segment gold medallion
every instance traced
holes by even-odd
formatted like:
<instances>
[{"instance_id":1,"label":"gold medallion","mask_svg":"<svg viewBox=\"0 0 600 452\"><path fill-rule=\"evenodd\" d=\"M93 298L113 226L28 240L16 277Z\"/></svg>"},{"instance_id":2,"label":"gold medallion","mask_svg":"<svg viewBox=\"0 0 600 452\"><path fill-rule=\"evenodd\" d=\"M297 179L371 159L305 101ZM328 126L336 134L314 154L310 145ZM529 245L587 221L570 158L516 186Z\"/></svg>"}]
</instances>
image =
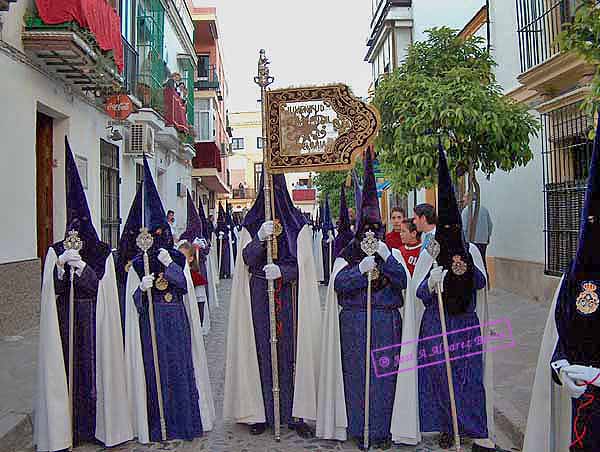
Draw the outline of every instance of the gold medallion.
<instances>
[{"instance_id":1,"label":"gold medallion","mask_svg":"<svg viewBox=\"0 0 600 452\"><path fill-rule=\"evenodd\" d=\"M168 282L164 277L164 273L161 272L155 282L155 286L158 290L163 291L167 289L168 287Z\"/></svg>"},{"instance_id":2,"label":"gold medallion","mask_svg":"<svg viewBox=\"0 0 600 452\"><path fill-rule=\"evenodd\" d=\"M128 273L132 265L132 261L130 259L125 266L124 268L126 273Z\"/></svg>"},{"instance_id":3,"label":"gold medallion","mask_svg":"<svg viewBox=\"0 0 600 452\"><path fill-rule=\"evenodd\" d=\"M461 256L457 255L455 255L454 257L453 255L453 260L451 268L453 273L458 276L462 276L466 273L468 268L466 263L463 261Z\"/></svg>"},{"instance_id":4,"label":"gold medallion","mask_svg":"<svg viewBox=\"0 0 600 452\"><path fill-rule=\"evenodd\" d=\"M173 297L171 293L166 293L164 296L164 301L168 303L172 301Z\"/></svg>"},{"instance_id":5,"label":"gold medallion","mask_svg":"<svg viewBox=\"0 0 600 452\"><path fill-rule=\"evenodd\" d=\"M600 302L597 292L596 294L597 287L595 284L588 282L582 285L583 290L578 296L576 301L576 305L577 311L583 314L591 314L595 312L598 308Z\"/></svg>"}]
</instances>

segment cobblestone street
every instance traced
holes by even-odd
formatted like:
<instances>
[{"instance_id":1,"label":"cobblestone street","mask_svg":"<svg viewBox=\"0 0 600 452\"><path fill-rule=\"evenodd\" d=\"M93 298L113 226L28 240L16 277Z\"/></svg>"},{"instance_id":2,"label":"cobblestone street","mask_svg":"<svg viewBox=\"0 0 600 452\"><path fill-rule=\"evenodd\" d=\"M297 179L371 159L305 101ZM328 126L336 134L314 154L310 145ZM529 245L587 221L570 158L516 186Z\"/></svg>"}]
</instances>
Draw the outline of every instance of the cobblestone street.
<instances>
[{"instance_id":1,"label":"cobblestone street","mask_svg":"<svg viewBox=\"0 0 600 452\"><path fill-rule=\"evenodd\" d=\"M282 441L277 443L269 432L259 436L251 436L246 426L224 422L222 416L227 326L229 307L231 280L221 281L219 289L221 307L212 309L211 314L212 329L206 340L206 346L217 417L214 429L203 437L192 442L176 441L165 444L153 444L143 445L136 442L130 442L108 450L116 452L145 452L165 450L180 451L242 452L277 452L281 451L304 452L358 450L353 442L349 441L344 443L314 439L306 440L299 438L294 432L282 427ZM405 452L441 452L434 437L426 438L419 447L395 446L389 450ZM21 341L21 345L15 342L13 354L19 354L18 350L33 350L37 348L37 333L26 334L26 339ZM27 386L33 386L35 365L33 355L23 374L14 374L21 381L25 381L25 375L29 375ZM101 445L86 444L76 449L77 452L99 452L105 450ZM502 432L496 432L499 445L508 450L513 450L511 442ZM29 438L28 447L20 448L18 452L30 452L34 451ZM33 391L21 389L29 400L33 396ZM324 301L325 287L320 287L322 305ZM468 443L465 452L471 450ZM31 439L31 430L26 433ZM15 404L9 400L4 402Z\"/></svg>"}]
</instances>

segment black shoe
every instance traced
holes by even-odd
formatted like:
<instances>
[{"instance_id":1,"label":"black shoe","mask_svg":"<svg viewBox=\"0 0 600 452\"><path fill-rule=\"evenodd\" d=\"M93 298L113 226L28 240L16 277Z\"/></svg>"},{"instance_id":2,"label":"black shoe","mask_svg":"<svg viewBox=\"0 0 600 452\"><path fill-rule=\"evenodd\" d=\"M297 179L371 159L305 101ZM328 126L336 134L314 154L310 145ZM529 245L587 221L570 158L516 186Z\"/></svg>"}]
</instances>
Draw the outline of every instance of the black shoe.
<instances>
[{"instance_id":1,"label":"black shoe","mask_svg":"<svg viewBox=\"0 0 600 452\"><path fill-rule=\"evenodd\" d=\"M266 423L258 423L250 425L250 429L249 431L251 435L260 435L264 433L266 429Z\"/></svg>"},{"instance_id":2,"label":"black shoe","mask_svg":"<svg viewBox=\"0 0 600 452\"><path fill-rule=\"evenodd\" d=\"M370 446L376 449L385 450L391 449L392 445L392 440L390 439L386 439L375 442L373 442Z\"/></svg>"},{"instance_id":3,"label":"black shoe","mask_svg":"<svg viewBox=\"0 0 600 452\"><path fill-rule=\"evenodd\" d=\"M297 422L299 423L291 424L290 423L289 428L295 430L299 437L306 439L314 438L315 434L311 427L310 427L304 422Z\"/></svg>"},{"instance_id":4,"label":"black shoe","mask_svg":"<svg viewBox=\"0 0 600 452\"><path fill-rule=\"evenodd\" d=\"M438 440L439 447L443 449L449 449L453 447L454 445L454 441L453 436L448 433L441 433Z\"/></svg>"}]
</instances>

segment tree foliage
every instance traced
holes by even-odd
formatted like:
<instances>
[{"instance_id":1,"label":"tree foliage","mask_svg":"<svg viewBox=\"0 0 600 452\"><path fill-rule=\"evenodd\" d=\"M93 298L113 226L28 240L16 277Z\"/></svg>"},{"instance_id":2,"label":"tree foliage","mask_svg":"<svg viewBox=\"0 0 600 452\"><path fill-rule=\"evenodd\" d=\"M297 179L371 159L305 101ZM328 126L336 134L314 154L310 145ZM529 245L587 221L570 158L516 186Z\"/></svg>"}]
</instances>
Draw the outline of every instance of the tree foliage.
<instances>
[{"instance_id":1,"label":"tree foliage","mask_svg":"<svg viewBox=\"0 0 600 452\"><path fill-rule=\"evenodd\" d=\"M477 169L488 177L498 169L508 171L528 163L534 157L529 146L530 136L538 132L539 124L527 111L525 107L503 96L501 87L496 83L493 71L495 63L486 49L482 38L474 36L464 39L460 38L457 31L444 27L427 30L427 39L409 46L407 58L399 68L380 82L375 90L374 103L381 113L382 125L377 144L378 158L385 175L390 181L395 192L406 194L412 190L431 187L435 182L439 139L448 153L449 166L455 177L469 172L470 187L478 199Z\"/></svg>"},{"instance_id":2,"label":"tree foliage","mask_svg":"<svg viewBox=\"0 0 600 452\"><path fill-rule=\"evenodd\" d=\"M600 11L596 0L582 0L581 4L577 10L573 22L565 25L564 31L560 34L559 39L562 48L573 51L583 58L587 62L596 66L596 70L594 78L592 82L592 90L585 103L586 110L591 114L599 109L600 105Z\"/></svg>"}]
</instances>

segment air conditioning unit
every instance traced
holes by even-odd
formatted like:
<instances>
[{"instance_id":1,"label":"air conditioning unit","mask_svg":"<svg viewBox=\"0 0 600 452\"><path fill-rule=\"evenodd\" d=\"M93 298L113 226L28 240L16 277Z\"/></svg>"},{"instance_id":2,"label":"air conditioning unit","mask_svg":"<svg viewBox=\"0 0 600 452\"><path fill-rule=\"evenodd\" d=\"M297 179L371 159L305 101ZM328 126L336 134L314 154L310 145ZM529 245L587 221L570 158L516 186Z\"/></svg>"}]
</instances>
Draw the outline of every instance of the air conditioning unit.
<instances>
[{"instance_id":1,"label":"air conditioning unit","mask_svg":"<svg viewBox=\"0 0 600 452\"><path fill-rule=\"evenodd\" d=\"M144 124L132 124L131 127L129 137L129 146L127 146L124 155L130 155L128 156L140 157L145 154L147 158L154 158L154 131L151 126Z\"/></svg>"}]
</instances>

